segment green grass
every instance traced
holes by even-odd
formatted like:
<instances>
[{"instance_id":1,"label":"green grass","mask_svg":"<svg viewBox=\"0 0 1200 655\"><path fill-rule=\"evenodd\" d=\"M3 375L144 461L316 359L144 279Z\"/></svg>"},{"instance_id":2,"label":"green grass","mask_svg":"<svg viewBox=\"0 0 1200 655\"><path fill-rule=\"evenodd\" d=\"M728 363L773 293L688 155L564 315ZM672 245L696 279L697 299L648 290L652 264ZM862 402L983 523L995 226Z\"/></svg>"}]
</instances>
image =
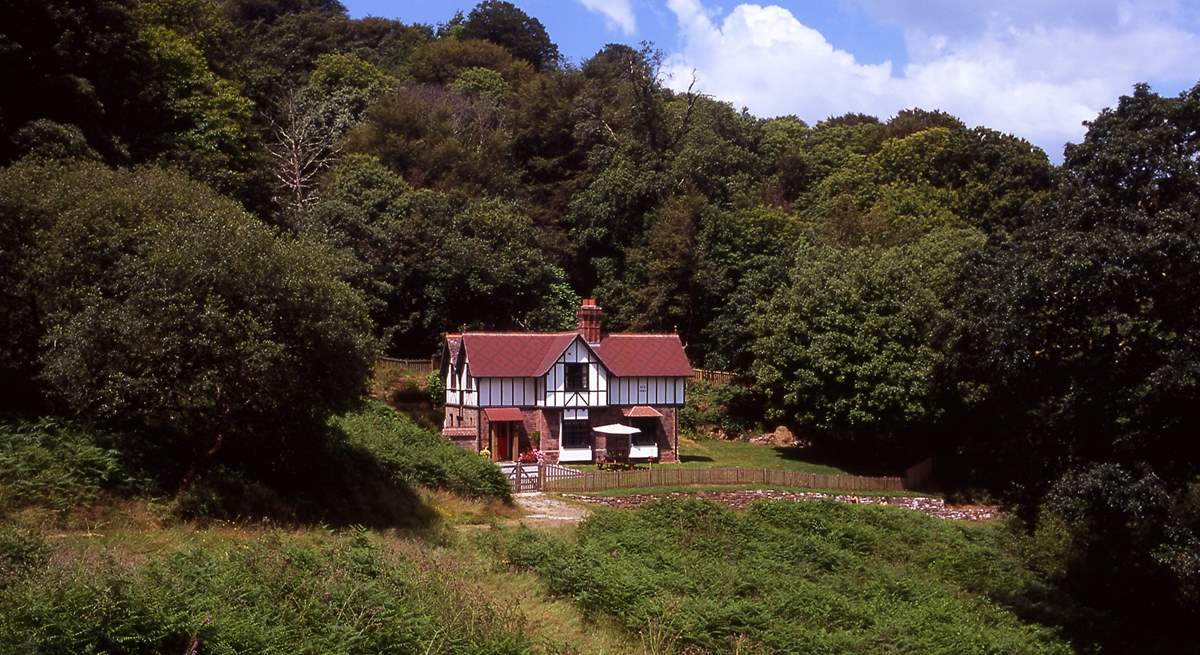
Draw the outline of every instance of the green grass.
<instances>
[{"instance_id":1,"label":"green grass","mask_svg":"<svg viewBox=\"0 0 1200 655\"><path fill-rule=\"evenodd\" d=\"M505 603L450 584L404 555L393 541L364 531L335 534L314 530L300 533L268 532L244 536L208 533L194 540L179 533L171 546L146 557L109 545L60 545L54 566L31 569L0 584L0 650L23 652L191 652L193 640L201 653L531 653L534 639L522 629L522 617Z\"/></svg>"},{"instance_id":2,"label":"green grass","mask_svg":"<svg viewBox=\"0 0 1200 655\"><path fill-rule=\"evenodd\" d=\"M470 532L445 531L434 540L403 531L331 530L319 527L283 530L240 524L156 524L132 513L121 522L99 525L88 531L53 530L52 534L0 524L0 652L188 653L194 636L200 653L465 653L506 654L592 653L599 655L638 652L619 625L583 615L570 601L548 598L539 577L530 572L515 572L504 565L499 552L479 550ZM497 510L496 501L473 500L438 491L429 502L454 504L447 512Z\"/></svg>"},{"instance_id":3,"label":"green grass","mask_svg":"<svg viewBox=\"0 0 1200 655\"><path fill-rule=\"evenodd\" d=\"M846 474L844 470L831 466L810 462L803 459L805 451L795 448L781 448L738 441L708 440L696 440L680 439L680 462L677 466L688 468L735 467L778 469L782 470L824 474Z\"/></svg>"},{"instance_id":4,"label":"green grass","mask_svg":"<svg viewBox=\"0 0 1200 655\"><path fill-rule=\"evenodd\" d=\"M1064 654L1074 652L1056 623L1074 610L1008 552L1000 526L963 527L902 509L823 503L762 502L738 513L711 502L689 499L654 502L636 510L599 510L572 535L549 535L525 529L499 532L490 546L504 552L515 568L539 572L552 594L573 600L585 614L616 620L632 634L657 634L661 652L759 653L1007 655Z\"/></svg>"},{"instance_id":5,"label":"green grass","mask_svg":"<svg viewBox=\"0 0 1200 655\"><path fill-rule=\"evenodd\" d=\"M831 466L806 461L804 451L796 448L780 448L746 442L709 439L694 440L680 437L680 463L655 464L655 467L707 468L730 467L763 468L822 474L846 474L845 470ZM574 467L586 470L596 470L593 464Z\"/></svg>"},{"instance_id":6,"label":"green grass","mask_svg":"<svg viewBox=\"0 0 1200 655\"><path fill-rule=\"evenodd\" d=\"M644 494L658 494L737 491L752 490L777 490L838 495L850 494L860 496L885 496L930 497L935 495L910 491L850 491L776 485L755 484L707 485L688 485L622 488L588 492L571 492L574 494L601 497L620 497Z\"/></svg>"}]
</instances>

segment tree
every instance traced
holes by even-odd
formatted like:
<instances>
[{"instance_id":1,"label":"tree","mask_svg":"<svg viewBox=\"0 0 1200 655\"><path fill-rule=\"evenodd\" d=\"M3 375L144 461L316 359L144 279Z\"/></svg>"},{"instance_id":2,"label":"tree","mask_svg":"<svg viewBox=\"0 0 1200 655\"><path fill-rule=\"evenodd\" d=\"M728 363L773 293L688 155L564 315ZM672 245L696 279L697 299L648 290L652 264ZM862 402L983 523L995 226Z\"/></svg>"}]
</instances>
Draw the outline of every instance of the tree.
<instances>
[{"instance_id":1,"label":"tree","mask_svg":"<svg viewBox=\"0 0 1200 655\"><path fill-rule=\"evenodd\" d=\"M1200 451L1190 433L1196 414L1193 398L1200 384L1200 295L1191 281L1200 271L1200 255L1191 145L1196 128L1190 117L1200 106L1200 96L1192 92L1168 101L1141 87L1095 121L1083 144L1071 147L1062 171L1064 183L1029 226L1007 239L994 239L986 250L966 262L961 299L964 377L977 381L989 394L973 412L982 417L1004 416L1004 430L984 443L1015 458L1021 450L1041 453L1035 465L1010 465L1024 483L1019 492L1023 499L1036 502L1050 482L1070 468L1090 462L1145 463L1166 480L1185 478L1200 467ZM1146 163L1125 174L1112 175L1108 163L1118 159Z\"/></svg>"},{"instance_id":2,"label":"tree","mask_svg":"<svg viewBox=\"0 0 1200 655\"><path fill-rule=\"evenodd\" d=\"M339 137L360 121L370 102L395 85L396 80L364 60L350 54L325 54L317 57L315 67L307 86L288 93L279 103L271 123L273 140L265 147L275 161L274 173L284 197L286 209L293 215L307 207L315 199L317 178L339 154Z\"/></svg>"},{"instance_id":3,"label":"tree","mask_svg":"<svg viewBox=\"0 0 1200 655\"><path fill-rule=\"evenodd\" d=\"M275 162L274 173L282 196L276 199L293 215L302 211L315 200L318 177L338 156L337 139L341 134L335 122L325 119L314 93L302 91L291 92L281 100L272 123L272 141L265 146Z\"/></svg>"},{"instance_id":4,"label":"tree","mask_svg":"<svg viewBox=\"0 0 1200 655\"><path fill-rule=\"evenodd\" d=\"M331 182L317 205L306 215L305 232L322 238L343 253L343 274L371 298L372 312L393 353L428 354L442 332L467 326L493 328L549 328L562 326L567 299L572 297L561 270L547 261L537 245L530 220L509 202L493 199L469 199L426 190L415 190L375 158L353 154L333 169Z\"/></svg>"},{"instance_id":5,"label":"tree","mask_svg":"<svg viewBox=\"0 0 1200 655\"><path fill-rule=\"evenodd\" d=\"M481 40L461 40L457 38L445 38L427 43L414 51L406 64L408 72L417 83L445 85L457 78L463 71L473 68L485 68L496 71L512 84L528 78L534 73L526 62L517 60L504 48L494 43Z\"/></svg>"},{"instance_id":6,"label":"tree","mask_svg":"<svg viewBox=\"0 0 1200 655\"><path fill-rule=\"evenodd\" d=\"M758 312L758 303L774 293L793 265L795 247L798 236L798 222L784 211L761 206L736 210L708 212L703 217L699 235L699 267L695 282L702 292L701 315L707 318L697 342L688 342L703 354L704 365L711 368L747 372L752 364L753 318Z\"/></svg>"},{"instance_id":7,"label":"tree","mask_svg":"<svg viewBox=\"0 0 1200 655\"><path fill-rule=\"evenodd\" d=\"M314 244L281 237L228 200L178 173L149 168L119 172L94 163L23 163L0 172L0 217L19 236L17 248L4 250L4 286L26 310L4 350L31 370L59 410L163 439L177 438L181 457L195 462L218 456L269 460L294 431L349 405L360 396L377 351L361 295L339 280L330 254Z\"/></svg>"},{"instance_id":8,"label":"tree","mask_svg":"<svg viewBox=\"0 0 1200 655\"><path fill-rule=\"evenodd\" d=\"M508 136L502 125L499 109L488 99L461 93L441 86L422 85L398 89L383 96L368 109L363 120L346 137L346 151L375 156L414 185L445 189L454 189L473 195L488 193L503 194L513 187L512 171L499 164L506 159Z\"/></svg>"},{"instance_id":9,"label":"tree","mask_svg":"<svg viewBox=\"0 0 1200 655\"><path fill-rule=\"evenodd\" d=\"M559 62L559 52L557 47L550 39L541 22L531 17L511 3L503 0L482 0L468 15L459 34L460 38L487 40L505 47L515 56L529 62L537 69L547 69L557 66Z\"/></svg>"},{"instance_id":10,"label":"tree","mask_svg":"<svg viewBox=\"0 0 1200 655\"><path fill-rule=\"evenodd\" d=\"M143 101L157 115L158 130L138 142L138 157L155 158L184 167L193 177L208 182L224 193L240 192L244 186L246 174L254 163L253 152L257 135L251 125L253 103L239 93L235 86L212 72L199 49L180 35L166 28L152 26L142 30L140 40L147 53L152 77L142 90Z\"/></svg>"},{"instance_id":11,"label":"tree","mask_svg":"<svg viewBox=\"0 0 1200 655\"><path fill-rule=\"evenodd\" d=\"M17 0L3 4L0 15L0 87L16 91L0 96L0 164L13 160L12 134L34 119L45 119L79 128L90 146L110 161L127 160L129 139L143 129L135 112L138 93L147 76L145 53L138 39L138 30L130 2L122 0Z\"/></svg>"},{"instance_id":12,"label":"tree","mask_svg":"<svg viewBox=\"0 0 1200 655\"><path fill-rule=\"evenodd\" d=\"M967 253L982 245L982 237L973 230L943 226L909 242L886 248L866 246L843 248L810 237L802 241L786 284L762 306L753 322L756 387L770 399L772 415L834 439L876 439L891 445L903 445L913 429L934 423L941 415L940 393L947 348L945 338L956 263ZM913 454L919 454L922 444L912 444Z\"/></svg>"}]
</instances>

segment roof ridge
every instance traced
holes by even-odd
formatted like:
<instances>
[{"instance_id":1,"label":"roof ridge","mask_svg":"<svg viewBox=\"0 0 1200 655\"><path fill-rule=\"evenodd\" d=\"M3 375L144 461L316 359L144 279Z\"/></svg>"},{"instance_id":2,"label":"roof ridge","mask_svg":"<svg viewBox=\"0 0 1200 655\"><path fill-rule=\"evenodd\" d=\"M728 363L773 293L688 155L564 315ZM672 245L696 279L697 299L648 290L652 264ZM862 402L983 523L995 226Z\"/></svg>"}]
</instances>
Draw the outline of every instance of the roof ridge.
<instances>
[{"instance_id":1,"label":"roof ridge","mask_svg":"<svg viewBox=\"0 0 1200 655\"><path fill-rule=\"evenodd\" d=\"M464 336L469 335L492 335L515 336L553 336L574 335L579 333L576 331L540 332L518 331L465 331L460 334Z\"/></svg>"}]
</instances>

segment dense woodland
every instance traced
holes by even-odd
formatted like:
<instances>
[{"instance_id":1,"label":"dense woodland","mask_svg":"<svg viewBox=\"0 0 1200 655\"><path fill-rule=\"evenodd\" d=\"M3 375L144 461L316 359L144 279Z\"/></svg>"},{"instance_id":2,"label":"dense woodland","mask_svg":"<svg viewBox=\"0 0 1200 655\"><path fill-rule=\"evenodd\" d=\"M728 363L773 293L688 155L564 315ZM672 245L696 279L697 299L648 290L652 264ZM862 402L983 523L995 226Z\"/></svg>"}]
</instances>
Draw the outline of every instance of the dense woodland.
<instances>
[{"instance_id":1,"label":"dense woodland","mask_svg":"<svg viewBox=\"0 0 1200 655\"><path fill-rule=\"evenodd\" d=\"M852 113L809 124L795 117L760 118L703 92L668 90L654 45L611 44L579 64L565 61L539 21L504 1L489 0L436 26L349 17L337 0L11 0L0 13L0 378L4 410L17 416L60 415L143 437L176 456L183 481L214 461L251 470L310 447L300 433L358 400L376 355L428 356L446 329L569 329L579 296L597 296L611 331L678 330L694 365L736 371L747 384L738 402L824 446L874 453L905 465L936 454L942 485L996 497L1020 511L1033 537L1057 544L1062 586L1094 606L1152 627L1196 616L1200 595L1200 194L1200 86L1172 98L1139 84L1093 120L1082 143L1067 145L1061 166L1026 141L926 107L883 118Z\"/></svg>"}]
</instances>

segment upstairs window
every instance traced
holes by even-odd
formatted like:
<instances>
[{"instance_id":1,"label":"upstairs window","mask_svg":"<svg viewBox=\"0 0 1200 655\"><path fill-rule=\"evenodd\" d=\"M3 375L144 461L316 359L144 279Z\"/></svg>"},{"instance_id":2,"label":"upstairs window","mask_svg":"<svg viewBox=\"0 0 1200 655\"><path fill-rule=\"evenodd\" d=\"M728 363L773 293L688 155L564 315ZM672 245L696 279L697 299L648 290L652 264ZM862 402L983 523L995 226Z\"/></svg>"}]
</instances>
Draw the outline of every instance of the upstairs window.
<instances>
[{"instance_id":1,"label":"upstairs window","mask_svg":"<svg viewBox=\"0 0 1200 655\"><path fill-rule=\"evenodd\" d=\"M565 389L568 391L588 391L588 385L587 364L581 363L567 363L565 366Z\"/></svg>"}]
</instances>

